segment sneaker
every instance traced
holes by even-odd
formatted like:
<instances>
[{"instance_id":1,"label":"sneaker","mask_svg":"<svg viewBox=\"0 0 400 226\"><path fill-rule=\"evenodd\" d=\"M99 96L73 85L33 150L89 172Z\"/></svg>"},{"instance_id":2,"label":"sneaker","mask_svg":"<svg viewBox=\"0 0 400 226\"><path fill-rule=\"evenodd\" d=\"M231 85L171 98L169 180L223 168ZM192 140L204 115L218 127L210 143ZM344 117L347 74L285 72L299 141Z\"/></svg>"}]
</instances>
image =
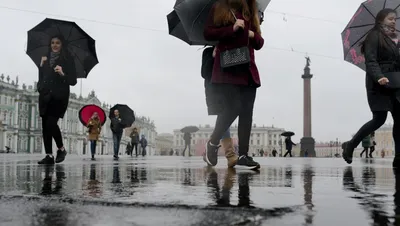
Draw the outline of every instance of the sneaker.
<instances>
[{"instance_id":1,"label":"sneaker","mask_svg":"<svg viewBox=\"0 0 400 226\"><path fill-rule=\"evenodd\" d=\"M114 160L118 160L119 158L119 157L115 155L113 156Z\"/></svg>"},{"instance_id":2,"label":"sneaker","mask_svg":"<svg viewBox=\"0 0 400 226\"><path fill-rule=\"evenodd\" d=\"M235 167L237 169L243 169L254 170L258 170L260 167L259 163L255 162L252 157L243 155L241 156L240 156Z\"/></svg>"},{"instance_id":3,"label":"sneaker","mask_svg":"<svg viewBox=\"0 0 400 226\"><path fill-rule=\"evenodd\" d=\"M64 161L67 154L66 150L64 149L65 150L60 150L60 148L57 152L56 160L55 161L56 163L60 163Z\"/></svg>"},{"instance_id":4,"label":"sneaker","mask_svg":"<svg viewBox=\"0 0 400 226\"><path fill-rule=\"evenodd\" d=\"M204 159L207 164L211 166L213 166L217 165L218 161L218 150L220 146L218 145L211 144L211 143L212 142L208 141L206 146L205 155Z\"/></svg>"},{"instance_id":5,"label":"sneaker","mask_svg":"<svg viewBox=\"0 0 400 226\"><path fill-rule=\"evenodd\" d=\"M342 143L342 150L343 148L342 156L345 161L349 164L351 164L353 159L353 155L354 149L351 148L350 143L349 141Z\"/></svg>"},{"instance_id":6,"label":"sneaker","mask_svg":"<svg viewBox=\"0 0 400 226\"><path fill-rule=\"evenodd\" d=\"M43 165L53 165L55 164L54 157L49 156L51 155L46 155L46 157L39 161L38 164Z\"/></svg>"}]
</instances>

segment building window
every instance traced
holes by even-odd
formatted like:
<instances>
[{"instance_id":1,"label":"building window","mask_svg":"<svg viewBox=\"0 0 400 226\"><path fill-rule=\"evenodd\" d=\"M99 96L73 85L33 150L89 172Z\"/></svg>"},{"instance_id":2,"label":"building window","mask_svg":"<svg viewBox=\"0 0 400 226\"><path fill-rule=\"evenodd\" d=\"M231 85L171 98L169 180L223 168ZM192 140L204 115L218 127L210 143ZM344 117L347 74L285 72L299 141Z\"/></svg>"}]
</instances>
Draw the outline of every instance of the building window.
<instances>
[{"instance_id":1,"label":"building window","mask_svg":"<svg viewBox=\"0 0 400 226\"><path fill-rule=\"evenodd\" d=\"M260 145L260 140L257 140L257 145Z\"/></svg>"}]
</instances>

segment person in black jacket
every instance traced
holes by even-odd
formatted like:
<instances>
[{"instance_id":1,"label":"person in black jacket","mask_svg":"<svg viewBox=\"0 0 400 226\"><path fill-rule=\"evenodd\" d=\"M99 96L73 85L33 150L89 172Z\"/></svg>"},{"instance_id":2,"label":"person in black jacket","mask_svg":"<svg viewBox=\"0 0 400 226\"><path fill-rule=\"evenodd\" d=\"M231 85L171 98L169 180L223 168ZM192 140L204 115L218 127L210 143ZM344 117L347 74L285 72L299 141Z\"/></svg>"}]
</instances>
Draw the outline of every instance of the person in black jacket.
<instances>
[{"instance_id":1,"label":"person in black jacket","mask_svg":"<svg viewBox=\"0 0 400 226\"><path fill-rule=\"evenodd\" d=\"M191 140L192 138L190 133L186 132L185 131L183 138L185 143L185 147L183 151L183 154L181 155L185 156L185 153L188 147L189 156L191 155L190 150Z\"/></svg>"},{"instance_id":2,"label":"person in black jacket","mask_svg":"<svg viewBox=\"0 0 400 226\"><path fill-rule=\"evenodd\" d=\"M60 118L63 118L68 106L70 91L70 86L76 85L77 81L75 65L74 60L64 45L64 38L61 36L56 36L51 38L49 52L47 56L42 56L39 71L39 78L37 88L39 95L39 112L42 119L42 127L43 141L46 154L45 158L38 162L40 164L51 164L63 162L67 153L64 147L63 141L60 129L57 123ZM56 158L54 161L52 146L52 139L54 138L58 149Z\"/></svg>"},{"instance_id":3,"label":"person in black jacket","mask_svg":"<svg viewBox=\"0 0 400 226\"><path fill-rule=\"evenodd\" d=\"M351 165L354 150L364 138L382 126L386 120L388 111L391 111L394 122L393 127L393 135L395 146L395 157L393 163L393 167L398 167L400 163L400 89L391 88L387 85L396 85L386 77L388 72L400 72L400 58L398 36L396 29L396 22L397 14L395 10L385 8L378 13L375 20L375 25L362 43L360 51L364 54L366 67L366 87L368 103L372 112L372 120L363 125L350 141L342 143L343 152L342 156L347 163Z\"/></svg>"},{"instance_id":4,"label":"person in black jacket","mask_svg":"<svg viewBox=\"0 0 400 226\"><path fill-rule=\"evenodd\" d=\"M297 145L294 143L293 142L291 139L291 137L286 137L285 140L285 144L287 152L286 152L284 156L285 158L288 154L291 158L292 157L292 153L291 152L294 144L295 147Z\"/></svg>"},{"instance_id":5,"label":"person in black jacket","mask_svg":"<svg viewBox=\"0 0 400 226\"><path fill-rule=\"evenodd\" d=\"M120 115L118 109L114 110L114 118L111 119L111 125L110 123L111 130L113 134L114 152L114 160L118 160L119 159L118 155L120 146L120 142L122 137L124 127L121 120Z\"/></svg>"},{"instance_id":6,"label":"person in black jacket","mask_svg":"<svg viewBox=\"0 0 400 226\"><path fill-rule=\"evenodd\" d=\"M142 150L142 156L144 157L147 153L146 154L146 149L148 144L147 139L146 140L145 135L141 135L141 138L139 142L140 142Z\"/></svg>"}]
</instances>

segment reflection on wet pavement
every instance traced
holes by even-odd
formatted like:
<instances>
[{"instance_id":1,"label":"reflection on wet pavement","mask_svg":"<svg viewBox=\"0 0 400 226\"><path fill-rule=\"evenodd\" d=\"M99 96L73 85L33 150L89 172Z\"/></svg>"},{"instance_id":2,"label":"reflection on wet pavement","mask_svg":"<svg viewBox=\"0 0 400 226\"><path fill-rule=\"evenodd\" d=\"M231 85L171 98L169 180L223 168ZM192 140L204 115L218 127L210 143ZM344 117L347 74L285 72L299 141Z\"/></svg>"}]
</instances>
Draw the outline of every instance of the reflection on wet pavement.
<instances>
[{"instance_id":1,"label":"reflection on wet pavement","mask_svg":"<svg viewBox=\"0 0 400 226\"><path fill-rule=\"evenodd\" d=\"M400 200L396 188L400 189L400 176L394 176L390 159L375 159L355 161L352 166L347 166L341 159L257 158L263 167L259 173L224 168L225 163L222 158L217 168L205 167L200 158L166 157L128 158L115 162L108 158L99 158L97 162L70 156L65 163L54 166L40 166L36 164L40 156L24 155L0 155L0 192L1 202L0 225L329 225L394 225L400 225L400 220L395 217L400 211Z\"/></svg>"}]
</instances>

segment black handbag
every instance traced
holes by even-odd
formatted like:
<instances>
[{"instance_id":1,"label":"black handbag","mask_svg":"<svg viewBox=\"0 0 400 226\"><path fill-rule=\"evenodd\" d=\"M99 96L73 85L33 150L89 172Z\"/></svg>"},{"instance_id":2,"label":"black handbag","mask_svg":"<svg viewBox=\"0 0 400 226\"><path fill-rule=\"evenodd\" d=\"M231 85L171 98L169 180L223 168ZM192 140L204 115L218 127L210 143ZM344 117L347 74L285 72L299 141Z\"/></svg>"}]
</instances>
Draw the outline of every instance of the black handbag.
<instances>
[{"instance_id":1,"label":"black handbag","mask_svg":"<svg viewBox=\"0 0 400 226\"><path fill-rule=\"evenodd\" d=\"M251 61L250 56L250 52L248 47L249 43L249 38L248 41L247 46L226 50L220 53L220 65L222 69L230 68L230 67L242 65L250 64ZM231 10L232 15L234 16L235 20L237 20L236 16L235 15Z\"/></svg>"}]
</instances>

